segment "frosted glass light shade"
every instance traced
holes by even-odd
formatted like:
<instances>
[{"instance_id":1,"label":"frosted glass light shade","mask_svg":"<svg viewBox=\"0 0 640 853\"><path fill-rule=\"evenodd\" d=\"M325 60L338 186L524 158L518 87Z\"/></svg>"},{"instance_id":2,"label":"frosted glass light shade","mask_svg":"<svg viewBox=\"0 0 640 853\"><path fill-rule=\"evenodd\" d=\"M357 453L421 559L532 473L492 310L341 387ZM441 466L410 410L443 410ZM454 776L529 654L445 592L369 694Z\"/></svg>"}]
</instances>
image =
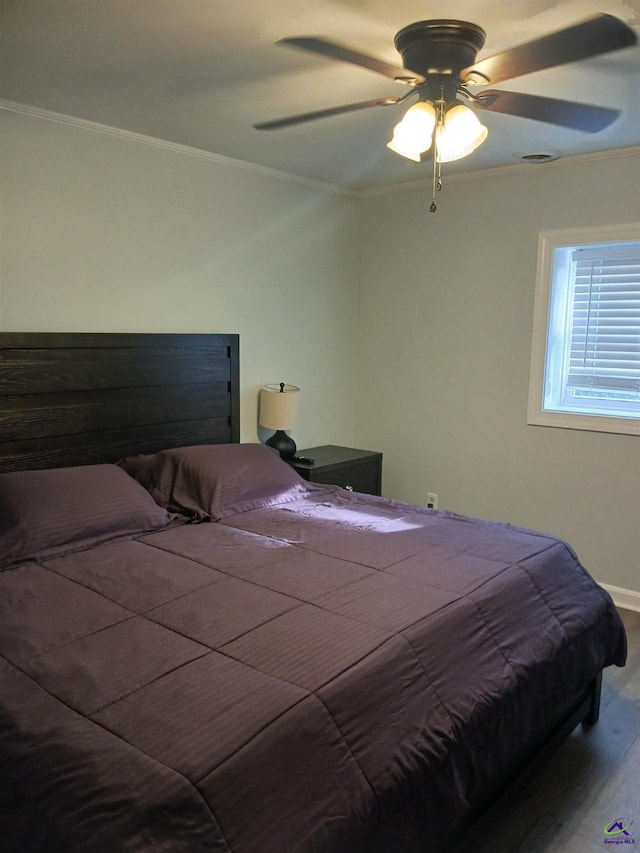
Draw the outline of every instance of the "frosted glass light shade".
<instances>
[{"instance_id":1,"label":"frosted glass light shade","mask_svg":"<svg viewBox=\"0 0 640 853\"><path fill-rule=\"evenodd\" d=\"M387 143L387 147L395 153L408 159L414 160L416 162L420 162L421 158L421 151L415 147L411 140L404 138L401 130L399 130L400 125L396 125L392 139Z\"/></svg>"},{"instance_id":2,"label":"frosted glass light shade","mask_svg":"<svg viewBox=\"0 0 640 853\"><path fill-rule=\"evenodd\" d=\"M447 111L444 121L444 126L437 129L436 134L436 141L437 161L441 163L454 161L469 155L484 142L488 135L488 129L481 124L474 112L463 104L456 104Z\"/></svg>"},{"instance_id":3,"label":"frosted glass light shade","mask_svg":"<svg viewBox=\"0 0 640 853\"><path fill-rule=\"evenodd\" d=\"M261 389L259 421L260 425L268 429L285 430L294 428L297 422L300 394L300 387L283 383L266 385Z\"/></svg>"},{"instance_id":4,"label":"frosted glass light shade","mask_svg":"<svg viewBox=\"0 0 640 853\"><path fill-rule=\"evenodd\" d=\"M409 159L419 162L421 153L425 152L431 147L433 131L437 120L434 107L429 102L418 102L409 108L400 122L395 126L393 136L387 146L391 150Z\"/></svg>"}]
</instances>

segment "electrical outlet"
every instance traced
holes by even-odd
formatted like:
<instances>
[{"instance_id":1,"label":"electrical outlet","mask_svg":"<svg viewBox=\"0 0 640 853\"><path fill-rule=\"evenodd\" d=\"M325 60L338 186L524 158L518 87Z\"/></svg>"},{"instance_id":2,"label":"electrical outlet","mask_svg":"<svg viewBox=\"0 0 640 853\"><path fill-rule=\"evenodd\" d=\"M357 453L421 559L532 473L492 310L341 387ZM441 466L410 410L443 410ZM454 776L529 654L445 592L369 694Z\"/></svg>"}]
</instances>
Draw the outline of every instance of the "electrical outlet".
<instances>
[{"instance_id":1,"label":"electrical outlet","mask_svg":"<svg viewBox=\"0 0 640 853\"><path fill-rule=\"evenodd\" d=\"M437 509L438 497L436 493L427 493L426 504L428 508Z\"/></svg>"}]
</instances>

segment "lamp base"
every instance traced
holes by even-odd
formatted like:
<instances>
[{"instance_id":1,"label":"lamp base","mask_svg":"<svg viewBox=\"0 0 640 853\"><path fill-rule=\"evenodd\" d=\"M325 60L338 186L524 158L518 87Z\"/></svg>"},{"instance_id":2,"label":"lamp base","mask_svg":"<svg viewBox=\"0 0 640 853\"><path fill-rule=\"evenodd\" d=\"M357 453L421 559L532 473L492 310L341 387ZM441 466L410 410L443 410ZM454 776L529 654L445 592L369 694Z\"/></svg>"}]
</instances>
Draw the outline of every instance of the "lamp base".
<instances>
[{"instance_id":1,"label":"lamp base","mask_svg":"<svg viewBox=\"0 0 640 853\"><path fill-rule=\"evenodd\" d=\"M294 440L283 430L277 430L265 443L279 452L282 459L291 459L296 454L296 445Z\"/></svg>"}]
</instances>

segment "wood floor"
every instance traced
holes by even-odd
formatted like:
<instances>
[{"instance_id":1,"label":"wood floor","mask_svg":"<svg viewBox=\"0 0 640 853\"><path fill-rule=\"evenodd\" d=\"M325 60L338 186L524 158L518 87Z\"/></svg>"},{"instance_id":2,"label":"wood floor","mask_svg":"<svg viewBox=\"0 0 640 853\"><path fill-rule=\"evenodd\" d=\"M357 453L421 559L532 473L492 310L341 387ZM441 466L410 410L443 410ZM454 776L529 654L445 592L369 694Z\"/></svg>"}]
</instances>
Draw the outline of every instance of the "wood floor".
<instances>
[{"instance_id":1,"label":"wood floor","mask_svg":"<svg viewBox=\"0 0 640 853\"><path fill-rule=\"evenodd\" d=\"M627 665L623 668L609 667L605 672L603 682L600 721L591 728L579 727L522 789L501 809L488 815L465 837L463 853L552 853L594 853L605 850L640 851L640 613L619 610L627 630L629 649ZM627 836L618 836L625 844L605 844L604 827L618 819L633 823Z\"/></svg>"}]
</instances>

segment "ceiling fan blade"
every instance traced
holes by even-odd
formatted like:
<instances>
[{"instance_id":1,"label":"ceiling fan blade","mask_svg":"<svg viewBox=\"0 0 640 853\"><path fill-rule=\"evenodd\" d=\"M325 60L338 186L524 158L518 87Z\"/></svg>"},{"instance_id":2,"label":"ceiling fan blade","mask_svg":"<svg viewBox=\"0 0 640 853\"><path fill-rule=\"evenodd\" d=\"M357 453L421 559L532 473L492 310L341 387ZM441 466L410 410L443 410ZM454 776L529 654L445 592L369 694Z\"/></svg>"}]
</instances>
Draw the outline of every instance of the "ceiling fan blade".
<instances>
[{"instance_id":1,"label":"ceiling fan blade","mask_svg":"<svg viewBox=\"0 0 640 853\"><path fill-rule=\"evenodd\" d=\"M392 65L373 57L361 53L341 44L317 37L290 37L281 39L276 43L295 47L308 51L336 60L354 64L383 75L396 81L406 83L410 85L417 85L424 82L424 77L400 66Z\"/></svg>"},{"instance_id":2,"label":"ceiling fan blade","mask_svg":"<svg viewBox=\"0 0 640 853\"><path fill-rule=\"evenodd\" d=\"M272 130L286 127L327 117L369 108L376 106L391 106L401 102L405 98L386 97L378 99L354 103L278 119L264 122L255 123L253 127L258 130Z\"/></svg>"},{"instance_id":3,"label":"ceiling fan blade","mask_svg":"<svg viewBox=\"0 0 640 853\"><path fill-rule=\"evenodd\" d=\"M497 90L485 90L473 103L477 108L558 125L591 133L595 133L609 126L620 114L619 110L540 96Z\"/></svg>"},{"instance_id":4,"label":"ceiling fan blade","mask_svg":"<svg viewBox=\"0 0 640 853\"><path fill-rule=\"evenodd\" d=\"M637 37L633 29L616 17L606 14L599 14L580 23L523 44L484 59L461 71L461 79L469 82L493 84L536 71L592 57L636 44Z\"/></svg>"}]
</instances>

